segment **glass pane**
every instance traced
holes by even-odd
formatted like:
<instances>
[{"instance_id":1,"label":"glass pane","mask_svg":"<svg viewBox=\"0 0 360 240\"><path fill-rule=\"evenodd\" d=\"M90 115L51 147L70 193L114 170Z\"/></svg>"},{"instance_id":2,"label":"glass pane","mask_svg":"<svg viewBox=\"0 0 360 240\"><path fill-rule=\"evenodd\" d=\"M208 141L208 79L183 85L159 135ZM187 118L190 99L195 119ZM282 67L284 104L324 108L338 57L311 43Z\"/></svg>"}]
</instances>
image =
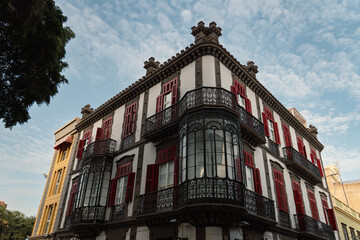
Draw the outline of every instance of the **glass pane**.
<instances>
[{"instance_id":1,"label":"glass pane","mask_svg":"<svg viewBox=\"0 0 360 240\"><path fill-rule=\"evenodd\" d=\"M197 166L196 169L196 177L198 178L202 178L204 175L204 166Z\"/></svg>"},{"instance_id":2,"label":"glass pane","mask_svg":"<svg viewBox=\"0 0 360 240\"><path fill-rule=\"evenodd\" d=\"M227 177L226 176L225 165L218 165L217 168L217 173L218 177L223 178Z\"/></svg>"},{"instance_id":3,"label":"glass pane","mask_svg":"<svg viewBox=\"0 0 360 240\"><path fill-rule=\"evenodd\" d=\"M215 175L215 165L213 164L207 164L206 166L207 176L210 177L214 177Z\"/></svg>"},{"instance_id":4,"label":"glass pane","mask_svg":"<svg viewBox=\"0 0 360 240\"><path fill-rule=\"evenodd\" d=\"M253 169L251 167L247 166L245 166L246 170L247 187L250 190L254 191L254 186L253 173Z\"/></svg>"},{"instance_id":5,"label":"glass pane","mask_svg":"<svg viewBox=\"0 0 360 240\"><path fill-rule=\"evenodd\" d=\"M203 131L202 130L198 130L197 132L196 130L196 141L199 142L203 142Z\"/></svg>"},{"instance_id":6,"label":"glass pane","mask_svg":"<svg viewBox=\"0 0 360 240\"><path fill-rule=\"evenodd\" d=\"M188 170L188 178L186 179L193 179L195 176L195 167L189 167Z\"/></svg>"},{"instance_id":7,"label":"glass pane","mask_svg":"<svg viewBox=\"0 0 360 240\"><path fill-rule=\"evenodd\" d=\"M188 134L188 143L193 143L195 141L194 136L194 132L192 132Z\"/></svg>"},{"instance_id":8,"label":"glass pane","mask_svg":"<svg viewBox=\"0 0 360 240\"><path fill-rule=\"evenodd\" d=\"M188 158L188 167L194 166L194 155L189 155Z\"/></svg>"},{"instance_id":9,"label":"glass pane","mask_svg":"<svg viewBox=\"0 0 360 240\"><path fill-rule=\"evenodd\" d=\"M215 130L215 140L218 141L223 141L223 137L224 139L223 134L223 130Z\"/></svg>"},{"instance_id":10,"label":"glass pane","mask_svg":"<svg viewBox=\"0 0 360 240\"><path fill-rule=\"evenodd\" d=\"M188 153L189 155L194 154L195 148L194 150L195 146L195 143L189 143L188 148Z\"/></svg>"}]
</instances>

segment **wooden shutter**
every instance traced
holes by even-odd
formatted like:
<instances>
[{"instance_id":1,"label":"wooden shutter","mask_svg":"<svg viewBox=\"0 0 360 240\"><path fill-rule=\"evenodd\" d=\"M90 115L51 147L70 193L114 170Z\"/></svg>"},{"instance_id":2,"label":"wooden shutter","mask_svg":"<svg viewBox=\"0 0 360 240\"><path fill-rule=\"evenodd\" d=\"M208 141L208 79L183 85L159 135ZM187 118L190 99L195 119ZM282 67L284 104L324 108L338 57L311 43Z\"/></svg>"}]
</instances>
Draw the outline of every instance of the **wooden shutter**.
<instances>
[{"instance_id":1,"label":"wooden shutter","mask_svg":"<svg viewBox=\"0 0 360 240\"><path fill-rule=\"evenodd\" d=\"M79 183L73 183L70 194L68 206L67 212L66 216L70 216L71 215L74 202L76 192L77 188L77 184Z\"/></svg>"},{"instance_id":2,"label":"wooden shutter","mask_svg":"<svg viewBox=\"0 0 360 240\"><path fill-rule=\"evenodd\" d=\"M236 176L237 180L241 182L243 181L242 178L241 163L241 162L240 158L236 158Z\"/></svg>"},{"instance_id":3,"label":"wooden shutter","mask_svg":"<svg viewBox=\"0 0 360 240\"><path fill-rule=\"evenodd\" d=\"M288 212L287 202L286 197L286 193L285 188L284 181L282 173L274 169L273 170L275 183L276 191L277 196L278 204L279 209L284 211L287 212Z\"/></svg>"},{"instance_id":4,"label":"wooden shutter","mask_svg":"<svg viewBox=\"0 0 360 240\"><path fill-rule=\"evenodd\" d=\"M275 140L276 144L280 144L280 138L279 134L278 125L275 121L274 123L274 128L275 136Z\"/></svg>"},{"instance_id":5,"label":"wooden shutter","mask_svg":"<svg viewBox=\"0 0 360 240\"><path fill-rule=\"evenodd\" d=\"M268 109L265 107L264 106L266 117L272 121L274 121L272 112Z\"/></svg>"},{"instance_id":6,"label":"wooden shutter","mask_svg":"<svg viewBox=\"0 0 360 240\"><path fill-rule=\"evenodd\" d=\"M328 209L328 205L326 199L322 198L321 199L324 212L325 219L327 224L329 224L328 217L326 209Z\"/></svg>"},{"instance_id":7,"label":"wooden shutter","mask_svg":"<svg viewBox=\"0 0 360 240\"><path fill-rule=\"evenodd\" d=\"M303 205L301 193L301 189L299 183L295 182L297 181L292 181L293 189L294 198L295 202L296 210L297 214L303 214Z\"/></svg>"},{"instance_id":8,"label":"wooden shutter","mask_svg":"<svg viewBox=\"0 0 360 240\"><path fill-rule=\"evenodd\" d=\"M164 95L162 94L158 96L156 102L156 113L157 113L163 110L163 99Z\"/></svg>"},{"instance_id":9,"label":"wooden shutter","mask_svg":"<svg viewBox=\"0 0 360 240\"><path fill-rule=\"evenodd\" d=\"M126 202L131 202L133 197L133 193L135 178L135 172L132 172L128 174L128 182L126 190L125 201Z\"/></svg>"},{"instance_id":10,"label":"wooden shutter","mask_svg":"<svg viewBox=\"0 0 360 240\"><path fill-rule=\"evenodd\" d=\"M318 168L319 168L321 178L322 177L324 176L323 173L323 172L320 159L316 159Z\"/></svg>"},{"instance_id":11,"label":"wooden shutter","mask_svg":"<svg viewBox=\"0 0 360 240\"><path fill-rule=\"evenodd\" d=\"M112 123L112 117L108 118L108 119L104 121L103 126L103 139L108 139L110 136L110 131Z\"/></svg>"},{"instance_id":12,"label":"wooden shutter","mask_svg":"<svg viewBox=\"0 0 360 240\"><path fill-rule=\"evenodd\" d=\"M309 200L312 213L312 217L317 220L319 220L318 212L316 202L314 193L312 191L308 190L308 196Z\"/></svg>"},{"instance_id":13,"label":"wooden shutter","mask_svg":"<svg viewBox=\"0 0 360 240\"><path fill-rule=\"evenodd\" d=\"M334 231L337 230L338 230L336 222L336 220L333 209L326 209L329 220L330 225Z\"/></svg>"},{"instance_id":14,"label":"wooden shutter","mask_svg":"<svg viewBox=\"0 0 360 240\"><path fill-rule=\"evenodd\" d=\"M266 137L267 136L269 136L269 130L268 126L267 117L265 113L263 111L262 115L264 127Z\"/></svg>"},{"instance_id":15,"label":"wooden shutter","mask_svg":"<svg viewBox=\"0 0 360 240\"><path fill-rule=\"evenodd\" d=\"M158 164L151 164L147 165L147 171L146 180L145 193L149 193L157 190L157 184L158 178L157 180L158 168Z\"/></svg>"},{"instance_id":16,"label":"wooden shutter","mask_svg":"<svg viewBox=\"0 0 360 240\"><path fill-rule=\"evenodd\" d=\"M133 105L132 103L131 114L131 120L130 133L134 133L135 131L136 117L137 107L137 103L136 101Z\"/></svg>"},{"instance_id":17,"label":"wooden shutter","mask_svg":"<svg viewBox=\"0 0 360 240\"><path fill-rule=\"evenodd\" d=\"M172 103L170 104L175 104L177 101L177 86L175 83L172 87Z\"/></svg>"},{"instance_id":18,"label":"wooden shutter","mask_svg":"<svg viewBox=\"0 0 360 240\"><path fill-rule=\"evenodd\" d=\"M251 114L252 114L251 103L251 101L247 98L245 98L245 103L246 111L250 113Z\"/></svg>"},{"instance_id":19,"label":"wooden shutter","mask_svg":"<svg viewBox=\"0 0 360 240\"><path fill-rule=\"evenodd\" d=\"M289 129L285 124L282 124L283 133L284 135L285 143L286 147L292 146L291 141L291 139Z\"/></svg>"},{"instance_id":20,"label":"wooden shutter","mask_svg":"<svg viewBox=\"0 0 360 240\"><path fill-rule=\"evenodd\" d=\"M102 128L97 128L96 136L95 141L102 140L103 139L103 135L104 129Z\"/></svg>"},{"instance_id":21,"label":"wooden shutter","mask_svg":"<svg viewBox=\"0 0 360 240\"><path fill-rule=\"evenodd\" d=\"M115 202L116 193L117 183L118 178L114 177L116 178L111 179L110 182L109 195L108 206L114 206Z\"/></svg>"},{"instance_id":22,"label":"wooden shutter","mask_svg":"<svg viewBox=\"0 0 360 240\"><path fill-rule=\"evenodd\" d=\"M250 167L254 168L253 156L252 155L248 153L244 150L244 152L245 164L249 166Z\"/></svg>"},{"instance_id":23,"label":"wooden shutter","mask_svg":"<svg viewBox=\"0 0 360 240\"><path fill-rule=\"evenodd\" d=\"M298 136L297 139L298 149L299 153L300 153L304 156L305 156L304 153L305 155L304 151L303 144L302 138L301 140Z\"/></svg>"},{"instance_id":24,"label":"wooden shutter","mask_svg":"<svg viewBox=\"0 0 360 240\"><path fill-rule=\"evenodd\" d=\"M255 192L261 195L262 195L262 191L261 182L260 172L258 168L255 168L254 171L254 176L255 188Z\"/></svg>"},{"instance_id":25,"label":"wooden shutter","mask_svg":"<svg viewBox=\"0 0 360 240\"><path fill-rule=\"evenodd\" d=\"M86 140L80 140L79 143L77 152L77 156L75 156L79 159L81 159L84 145L85 141Z\"/></svg>"}]
</instances>

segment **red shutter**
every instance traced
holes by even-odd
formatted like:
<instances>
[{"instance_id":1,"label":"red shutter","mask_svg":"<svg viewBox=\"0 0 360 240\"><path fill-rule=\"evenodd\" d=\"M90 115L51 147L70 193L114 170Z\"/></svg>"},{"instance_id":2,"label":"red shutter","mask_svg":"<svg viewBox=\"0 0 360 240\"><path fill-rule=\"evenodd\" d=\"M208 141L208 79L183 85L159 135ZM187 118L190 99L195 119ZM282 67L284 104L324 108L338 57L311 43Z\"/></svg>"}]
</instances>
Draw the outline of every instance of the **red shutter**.
<instances>
[{"instance_id":1,"label":"red shutter","mask_svg":"<svg viewBox=\"0 0 360 240\"><path fill-rule=\"evenodd\" d=\"M282 173L274 169L273 170L274 178L275 182L276 192L278 202L278 206L279 210L284 210L282 211L288 212L287 202L286 197L286 193L283 176Z\"/></svg>"},{"instance_id":2,"label":"red shutter","mask_svg":"<svg viewBox=\"0 0 360 240\"><path fill-rule=\"evenodd\" d=\"M238 181L242 182L242 175L241 166L241 162L240 158L236 158L236 177Z\"/></svg>"},{"instance_id":3,"label":"red shutter","mask_svg":"<svg viewBox=\"0 0 360 240\"><path fill-rule=\"evenodd\" d=\"M312 217L318 220L319 220L318 212L316 202L314 193L312 191L308 190L308 196L309 200L312 213Z\"/></svg>"},{"instance_id":4,"label":"red shutter","mask_svg":"<svg viewBox=\"0 0 360 240\"><path fill-rule=\"evenodd\" d=\"M315 162L313 153L310 153L310 157L313 164L317 164Z\"/></svg>"},{"instance_id":5,"label":"red shutter","mask_svg":"<svg viewBox=\"0 0 360 240\"><path fill-rule=\"evenodd\" d=\"M81 159L84 145L85 141L86 140L80 140L79 143L77 153L77 158L80 159Z\"/></svg>"},{"instance_id":6,"label":"red shutter","mask_svg":"<svg viewBox=\"0 0 360 240\"><path fill-rule=\"evenodd\" d=\"M266 115L263 111L262 115L264 127L266 137L267 136L269 136L269 131L267 119Z\"/></svg>"},{"instance_id":7,"label":"red shutter","mask_svg":"<svg viewBox=\"0 0 360 240\"><path fill-rule=\"evenodd\" d=\"M303 145L303 141L298 137L297 136L298 149L299 153L300 153L304 156L305 156L304 153L305 155Z\"/></svg>"},{"instance_id":8,"label":"red shutter","mask_svg":"<svg viewBox=\"0 0 360 240\"><path fill-rule=\"evenodd\" d=\"M67 212L66 216L70 216L71 215L74 202L76 192L77 188L77 184L79 183L73 183L70 194L68 206Z\"/></svg>"},{"instance_id":9,"label":"red shutter","mask_svg":"<svg viewBox=\"0 0 360 240\"><path fill-rule=\"evenodd\" d=\"M97 128L96 136L95 141L102 140L103 134L103 128Z\"/></svg>"},{"instance_id":10,"label":"red shutter","mask_svg":"<svg viewBox=\"0 0 360 240\"><path fill-rule=\"evenodd\" d=\"M157 190L157 180L158 164L151 164L147 165L147 171L146 180L145 193L147 193L152 192Z\"/></svg>"},{"instance_id":11,"label":"red shutter","mask_svg":"<svg viewBox=\"0 0 360 240\"><path fill-rule=\"evenodd\" d=\"M230 87L232 93L235 94L235 97L237 103L238 99L236 88L233 86Z\"/></svg>"},{"instance_id":12,"label":"red shutter","mask_svg":"<svg viewBox=\"0 0 360 240\"><path fill-rule=\"evenodd\" d=\"M156 113L157 113L163 110L163 97L164 95L162 94L157 97L156 106Z\"/></svg>"},{"instance_id":13,"label":"red shutter","mask_svg":"<svg viewBox=\"0 0 360 240\"><path fill-rule=\"evenodd\" d=\"M260 172L258 168L255 168L254 170L254 174L255 188L255 192L261 195L262 195L262 191L261 182Z\"/></svg>"},{"instance_id":14,"label":"red shutter","mask_svg":"<svg viewBox=\"0 0 360 240\"><path fill-rule=\"evenodd\" d=\"M135 131L136 116L137 108L137 102L132 105L131 116L131 124L130 133L134 133Z\"/></svg>"},{"instance_id":15,"label":"red shutter","mask_svg":"<svg viewBox=\"0 0 360 240\"><path fill-rule=\"evenodd\" d=\"M133 193L135 177L135 172L132 172L128 174L128 182L126 190L125 201L126 202L131 202L133 197Z\"/></svg>"},{"instance_id":16,"label":"red shutter","mask_svg":"<svg viewBox=\"0 0 360 240\"><path fill-rule=\"evenodd\" d=\"M330 225L334 231L337 230L338 230L336 222L336 220L333 209L326 209L330 224Z\"/></svg>"},{"instance_id":17,"label":"red shutter","mask_svg":"<svg viewBox=\"0 0 360 240\"><path fill-rule=\"evenodd\" d=\"M177 101L177 86L175 83L172 87L172 104L175 104Z\"/></svg>"},{"instance_id":18,"label":"red shutter","mask_svg":"<svg viewBox=\"0 0 360 240\"><path fill-rule=\"evenodd\" d=\"M289 129L285 124L282 124L283 131L285 142L286 147L292 146L291 141L291 139Z\"/></svg>"},{"instance_id":19,"label":"red shutter","mask_svg":"<svg viewBox=\"0 0 360 240\"><path fill-rule=\"evenodd\" d=\"M178 162L178 158L176 157L174 157L174 186L177 186L178 184L178 173L179 169Z\"/></svg>"},{"instance_id":20,"label":"red shutter","mask_svg":"<svg viewBox=\"0 0 360 240\"><path fill-rule=\"evenodd\" d=\"M245 98L245 101L246 111L250 113L251 114L252 114L251 103L251 101L247 98Z\"/></svg>"},{"instance_id":21,"label":"red shutter","mask_svg":"<svg viewBox=\"0 0 360 240\"><path fill-rule=\"evenodd\" d=\"M118 178L114 177L116 178L111 179L110 182L109 195L108 206L114 206L115 202L116 193L117 183Z\"/></svg>"},{"instance_id":22,"label":"red shutter","mask_svg":"<svg viewBox=\"0 0 360 240\"><path fill-rule=\"evenodd\" d=\"M323 177L323 172L320 159L316 159L317 161L317 165L319 169L321 177Z\"/></svg>"},{"instance_id":23,"label":"red shutter","mask_svg":"<svg viewBox=\"0 0 360 240\"><path fill-rule=\"evenodd\" d=\"M280 138L279 133L278 126L276 122L274 122L274 128L275 136L275 140L276 144L280 144Z\"/></svg>"},{"instance_id":24,"label":"red shutter","mask_svg":"<svg viewBox=\"0 0 360 240\"><path fill-rule=\"evenodd\" d=\"M323 199L321 199L322 203L324 212L325 219L327 224L329 224L327 213L326 209L328 209L328 205L326 199L321 198Z\"/></svg>"}]
</instances>

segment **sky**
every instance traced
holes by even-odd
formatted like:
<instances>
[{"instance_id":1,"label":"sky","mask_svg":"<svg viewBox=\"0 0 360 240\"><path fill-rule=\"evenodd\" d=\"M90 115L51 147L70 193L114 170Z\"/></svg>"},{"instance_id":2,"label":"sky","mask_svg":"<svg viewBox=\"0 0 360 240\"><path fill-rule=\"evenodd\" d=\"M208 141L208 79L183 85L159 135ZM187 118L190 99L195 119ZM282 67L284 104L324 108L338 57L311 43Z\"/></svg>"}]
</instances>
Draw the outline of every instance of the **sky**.
<instances>
[{"instance_id":1,"label":"sky","mask_svg":"<svg viewBox=\"0 0 360 240\"><path fill-rule=\"evenodd\" d=\"M202 20L207 25L214 20L221 29L223 35L218 40L228 50L243 64L252 59L258 67L257 79L287 108L296 107L307 120L307 124L314 124L319 130L318 138L325 147L321 155L325 165L338 162L343 180L360 179L360 69L360 1L325 0L321 1L240 0L158 1L103 0L91 1L87 0L61 1L56 2L68 19L67 24L77 35L66 46L66 57L69 67L63 73L70 83L60 86L58 94L52 98L49 105L33 105L30 110L31 120L10 130L0 126L0 199L8 204L8 209L23 211L27 216L36 215L46 181L42 173L48 173L54 150L54 132L76 116L81 117L80 111L84 105L89 104L95 109L145 74L144 62L152 56L162 63L195 41L190 28Z\"/></svg>"}]
</instances>

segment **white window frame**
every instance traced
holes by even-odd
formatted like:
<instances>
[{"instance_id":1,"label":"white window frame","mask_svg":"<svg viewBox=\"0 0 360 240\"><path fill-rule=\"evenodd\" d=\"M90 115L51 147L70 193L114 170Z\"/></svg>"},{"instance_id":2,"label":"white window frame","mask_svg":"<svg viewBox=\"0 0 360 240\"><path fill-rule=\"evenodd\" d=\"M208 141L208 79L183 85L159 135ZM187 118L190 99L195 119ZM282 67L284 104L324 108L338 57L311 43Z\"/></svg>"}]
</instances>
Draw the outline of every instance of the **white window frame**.
<instances>
[{"instance_id":1,"label":"white window frame","mask_svg":"<svg viewBox=\"0 0 360 240\"><path fill-rule=\"evenodd\" d=\"M245 99L241 94L237 93L238 104L245 109L246 107Z\"/></svg>"},{"instance_id":2,"label":"white window frame","mask_svg":"<svg viewBox=\"0 0 360 240\"><path fill-rule=\"evenodd\" d=\"M58 186L59 188L62 173L62 169L59 169L58 171L57 178L55 186L54 193L52 194L57 194Z\"/></svg>"},{"instance_id":3,"label":"white window frame","mask_svg":"<svg viewBox=\"0 0 360 240\"><path fill-rule=\"evenodd\" d=\"M268 123L269 133L269 139L275 142L275 138L274 123L269 119L267 119Z\"/></svg>"},{"instance_id":4,"label":"white window frame","mask_svg":"<svg viewBox=\"0 0 360 240\"><path fill-rule=\"evenodd\" d=\"M121 176L123 177L118 178L117 182L116 193L115 201L115 205L119 205L125 202L126 188L127 188L128 180L128 175Z\"/></svg>"},{"instance_id":5,"label":"white window frame","mask_svg":"<svg viewBox=\"0 0 360 240\"><path fill-rule=\"evenodd\" d=\"M52 213L53 209L53 205L49 205L49 211L48 216L45 227L44 232L44 233L48 233L49 229L49 227L51 220Z\"/></svg>"},{"instance_id":6,"label":"white window frame","mask_svg":"<svg viewBox=\"0 0 360 240\"><path fill-rule=\"evenodd\" d=\"M165 189L173 186L174 182L174 160L172 160L159 164L159 168L158 185L158 190L163 189ZM161 185L161 177L164 176L165 178L165 185ZM164 167L165 167L165 174L161 174L161 168ZM173 180L171 181L169 183L169 180ZM172 178L171 176L172 174Z\"/></svg>"},{"instance_id":7,"label":"white window frame","mask_svg":"<svg viewBox=\"0 0 360 240\"><path fill-rule=\"evenodd\" d=\"M253 175L254 177L254 169L251 167L247 165L245 165L246 173L246 177L247 189L252 190L250 191L255 191L255 186L254 179Z\"/></svg>"}]
</instances>

